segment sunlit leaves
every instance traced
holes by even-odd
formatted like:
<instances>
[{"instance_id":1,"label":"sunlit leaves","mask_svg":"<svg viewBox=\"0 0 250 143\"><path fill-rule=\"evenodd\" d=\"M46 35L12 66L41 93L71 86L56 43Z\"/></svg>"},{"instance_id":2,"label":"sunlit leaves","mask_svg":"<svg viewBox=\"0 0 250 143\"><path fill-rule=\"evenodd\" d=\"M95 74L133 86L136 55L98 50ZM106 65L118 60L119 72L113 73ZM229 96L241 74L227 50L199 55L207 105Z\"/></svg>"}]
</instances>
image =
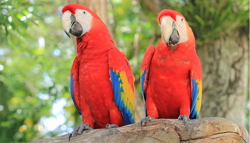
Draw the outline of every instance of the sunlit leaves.
<instances>
[{"instance_id":1,"label":"sunlit leaves","mask_svg":"<svg viewBox=\"0 0 250 143\"><path fill-rule=\"evenodd\" d=\"M21 36L24 34L23 30L27 29L30 24L37 24L38 20L35 19L39 19L42 20L42 17L40 12L39 11L40 7L38 3L36 4L33 3L28 0L17 0L19 1L13 0L2 0L0 3L0 13L1 11L0 18L1 19L0 26L0 33L4 33L0 35L0 42L6 42L6 40L8 40L7 36L9 36L9 32L18 33L18 32L22 32Z\"/></svg>"},{"instance_id":2,"label":"sunlit leaves","mask_svg":"<svg viewBox=\"0 0 250 143\"><path fill-rule=\"evenodd\" d=\"M238 0L226 0L220 1L214 0L206 1L194 0L190 0L184 4L172 4L172 8L178 11L184 15L187 19L194 32L196 38L196 42L198 47L213 41L217 38L227 35L234 36L229 34L234 32L232 31L238 30L242 28L244 29L248 29L249 11L248 0L237 1ZM247 32L248 30L244 31Z\"/></svg>"},{"instance_id":3,"label":"sunlit leaves","mask_svg":"<svg viewBox=\"0 0 250 143\"><path fill-rule=\"evenodd\" d=\"M41 117L44 121L47 117L52 121L59 118L52 112L56 106L53 104L66 101L63 114L66 120L58 130L51 132L50 136L54 136L59 132L61 133L67 131L65 125L71 127L75 124L82 123L72 101L69 91L69 75L72 62L74 58L74 46L64 33L61 27L61 8L68 1L31 0L0 0L0 94L1 98L0 103L0 134L1 142L28 142L41 138L45 128L40 122ZM113 36L119 49L125 53L129 60L132 66L136 80L136 89L140 93L139 78L140 66L143 55L145 51L150 44L156 45L160 38L160 30L155 15L145 11L137 0L109 0L109 13ZM166 0L166 3L170 6L184 14L195 33L199 45L206 43L217 37L239 28L244 28L248 23L249 17L247 13L248 9L248 0L236 1L231 0L227 1L207 1L189 0L189 4L181 0L172 1ZM49 134L47 130L46 134Z\"/></svg>"},{"instance_id":4,"label":"sunlit leaves","mask_svg":"<svg viewBox=\"0 0 250 143\"><path fill-rule=\"evenodd\" d=\"M70 66L72 62L72 53L70 43L72 41L63 39L66 37L61 29L61 24L59 15L57 15L59 9L56 8L62 3L60 2L49 3L46 1L41 1L37 2L26 0L21 0L19 1L13 0L0 1L0 19L1 17L0 26L0 65L2 66L2 70L0 70L0 93L1 97L0 104L2 108L0 112L0 125L1 129L0 137L2 142L29 142L41 138L43 128L40 122L40 117L48 117L52 115L51 111L53 103L65 93L69 93L68 87L69 75ZM51 134L55 135L56 133Z\"/></svg>"}]
</instances>

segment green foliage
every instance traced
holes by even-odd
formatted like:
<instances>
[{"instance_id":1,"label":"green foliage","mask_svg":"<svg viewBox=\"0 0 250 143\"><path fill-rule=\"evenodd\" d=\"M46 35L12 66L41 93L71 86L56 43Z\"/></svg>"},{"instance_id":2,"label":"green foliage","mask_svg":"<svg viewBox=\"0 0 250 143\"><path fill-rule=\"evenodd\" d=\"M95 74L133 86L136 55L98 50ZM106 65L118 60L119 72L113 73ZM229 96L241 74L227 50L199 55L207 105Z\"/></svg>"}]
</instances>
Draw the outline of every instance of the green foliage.
<instances>
[{"instance_id":1,"label":"green foliage","mask_svg":"<svg viewBox=\"0 0 250 143\"><path fill-rule=\"evenodd\" d=\"M61 7L66 4L60 1L43 0L39 1L19 0L0 0L0 83L0 93L1 97L0 104L0 134L1 142L26 142L33 141L46 136L54 136L58 134L67 132L72 127L81 122L79 115L76 110L71 99L69 91L69 74L75 51L72 41L63 32L61 25ZM144 52L150 44L156 45L160 38L160 29L157 23L156 17L142 8L137 0L109 0L109 14L112 16L111 21L112 33L117 45L127 56L132 66L136 80L136 88L140 97L141 93L139 84L140 66ZM249 17L245 14L248 11L247 0L237 1L230 0L224 1L207 1L189 0L189 4L184 1L165 1L168 5L184 14L192 27L198 41L198 46L229 33L229 31L238 30L247 26ZM64 123L68 128L63 128L63 125L51 132L46 131L45 135L44 126L41 121L47 117L54 117L56 116L52 111L54 104L62 100L66 101L62 115L67 119Z\"/></svg>"},{"instance_id":2,"label":"green foliage","mask_svg":"<svg viewBox=\"0 0 250 143\"><path fill-rule=\"evenodd\" d=\"M24 142L36 140L42 137L43 126L40 121L41 117L53 117L51 110L53 103L60 99L70 100L70 96L68 86L70 68L73 60L73 54L74 48L72 43L63 41L72 41L65 36L61 27L61 21L60 8L56 8L63 4L59 2L41 1L34 3L27 0L1 0L0 5L1 18L0 27L1 42L0 47L0 92L1 96L0 105L0 125L1 129L0 134L1 142ZM54 132L52 133L45 133L51 136L58 134ZM74 108L71 101L66 105ZM66 113L65 117L70 117Z\"/></svg>"},{"instance_id":3,"label":"green foliage","mask_svg":"<svg viewBox=\"0 0 250 143\"><path fill-rule=\"evenodd\" d=\"M2 43L8 40L5 36L11 33L14 34L14 33L21 37L27 35L26 33L25 35L25 30L27 29L29 25L36 24L39 22L34 20L42 20L41 14L39 11L39 7L38 3L31 3L30 1L24 0L18 0L20 1L12 0L1 0L0 3L0 8L1 12L0 19L1 19L0 24L0 34L1 32L0 41Z\"/></svg>"},{"instance_id":4,"label":"green foliage","mask_svg":"<svg viewBox=\"0 0 250 143\"><path fill-rule=\"evenodd\" d=\"M207 1L193 0L189 0L188 2L185 0L181 1L177 4L171 4L172 8L178 11L184 15L192 28L196 38L196 42L198 48L203 45L212 42L217 38L227 35L233 36L232 33L241 29L245 29L240 32L248 33L249 17L249 11L248 0L220 0L222 1L214 0Z\"/></svg>"},{"instance_id":5,"label":"green foliage","mask_svg":"<svg viewBox=\"0 0 250 143\"><path fill-rule=\"evenodd\" d=\"M2 69L0 72L0 79L1 97L0 104L2 108L0 119L1 132L0 130L1 141L5 142L16 141L25 141L24 138L32 138L32 136L36 136L37 132L33 125L38 122L41 115L35 116L33 115L34 111L27 111L30 107L28 106L33 106L32 110L39 111L39 109L44 104L41 102L37 102L37 99L31 99L34 95L32 87L31 77L27 77L26 70L23 69L27 63L36 62L28 60L25 56L21 56L24 52L20 53L21 48L26 47L29 43L26 42L24 38L29 36L29 34L25 33L28 27L33 24L31 21L38 18L38 16L31 16L33 15L37 15L37 10L33 10L40 8L34 4L33 4L28 1L21 0L17 2L13 0L5 1L2 0L0 3L0 10L2 14L0 16L1 19L0 26L1 49L2 53L1 57L0 62ZM34 103L37 103L35 106ZM29 9L30 11L26 10Z\"/></svg>"}]
</instances>

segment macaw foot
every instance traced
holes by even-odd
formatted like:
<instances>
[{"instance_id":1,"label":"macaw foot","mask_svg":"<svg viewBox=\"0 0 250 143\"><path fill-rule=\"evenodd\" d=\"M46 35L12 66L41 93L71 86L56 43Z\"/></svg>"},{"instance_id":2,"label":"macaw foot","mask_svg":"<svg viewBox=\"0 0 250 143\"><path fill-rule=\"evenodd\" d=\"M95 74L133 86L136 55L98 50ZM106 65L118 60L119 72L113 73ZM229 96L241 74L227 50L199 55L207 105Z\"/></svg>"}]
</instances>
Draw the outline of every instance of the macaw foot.
<instances>
[{"instance_id":1,"label":"macaw foot","mask_svg":"<svg viewBox=\"0 0 250 143\"><path fill-rule=\"evenodd\" d=\"M114 124L106 124L106 129L116 128L120 127L118 125Z\"/></svg>"},{"instance_id":2,"label":"macaw foot","mask_svg":"<svg viewBox=\"0 0 250 143\"><path fill-rule=\"evenodd\" d=\"M183 121L184 123L189 120L191 119L187 116L185 115L180 115L178 118L178 119Z\"/></svg>"},{"instance_id":3,"label":"macaw foot","mask_svg":"<svg viewBox=\"0 0 250 143\"><path fill-rule=\"evenodd\" d=\"M146 125L146 122L150 120L155 119L154 117L148 116L146 117L144 117L141 121L141 127Z\"/></svg>"},{"instance_id":4,"label":"macaw foot","mask_svg":"<svg viewBox=\"0 0 250 143\"><path fill-rule=\"evenodd\" d=\"M86 130L89 130L94 129L88 125L90 124L78 124L76 128L74 130L69 136L69 140L70 142L70 138L75 136L78 135L82 134L82 132Z\"/></svg>"}]
</instances>

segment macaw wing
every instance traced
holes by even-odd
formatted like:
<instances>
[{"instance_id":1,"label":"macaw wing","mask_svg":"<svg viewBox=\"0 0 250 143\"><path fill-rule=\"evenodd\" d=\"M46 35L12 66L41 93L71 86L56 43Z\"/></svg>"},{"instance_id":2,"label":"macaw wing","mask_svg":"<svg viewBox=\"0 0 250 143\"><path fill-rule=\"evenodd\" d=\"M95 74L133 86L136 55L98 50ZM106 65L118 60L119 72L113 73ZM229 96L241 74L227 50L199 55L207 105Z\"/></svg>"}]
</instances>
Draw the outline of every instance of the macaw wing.
<instances>
[{"instance_id":1,"label":"macaw wing","mask_svg":"<svg viewBox=\"0 0 250 143\"><path fill-rule=\"evenodd\" d=\"M150 46L149 46L144 55L144 57L142 63L141 69L140 71L141 75L140 79L141 77L141 83L142 93L144 101L145 103L146 101L146 96L145 92L147 88L147 84L148 80L149 70L151 62L153 56L155 51L155 47L152 45Z\"/></svg>"},{"instance_id":2,"label":"macaw wing","mask_svg":"<svg viewBox=\"0 0 250 143\"><path fill-rule=\"evenodd\" d=\"M190 74L191 80L191 99L192 99L191 103L190 118L193 119L198 119L200 116L199 112L200 112L201 105L202 101L202 72L200 62L198 58L197 62L195 62L191 70Z\"/></svg>"},{"instance_id":3,"label":"macaw wing","mask_svg":"<svg viewBox=\"0 0 250 143\"><path fill-rule=\"evenodd\" d=\"M125 125L130 124L135 122L135 103L134 82L134 78L132 70L126 58L118 49L114 48L109 51L108 55L108 59L110 74L110 78L114 95L114 99L116 104L121 112L124 120Z\"/></svg>"},{"instance_id":4,"label":"macaw wing","mask_svg":"<svg viewBox=\"0 0 250 143\"><path fill-rule=\"evenodd\" d=\"M75 106L77 109L80 115L82 114L80 109L79 106L79 85L78 76L79 78L78 71L79 69L78 58L76 57L73 63L71 71L70 80L70 90L71 96Z\"/></svg>"}]
</instances>

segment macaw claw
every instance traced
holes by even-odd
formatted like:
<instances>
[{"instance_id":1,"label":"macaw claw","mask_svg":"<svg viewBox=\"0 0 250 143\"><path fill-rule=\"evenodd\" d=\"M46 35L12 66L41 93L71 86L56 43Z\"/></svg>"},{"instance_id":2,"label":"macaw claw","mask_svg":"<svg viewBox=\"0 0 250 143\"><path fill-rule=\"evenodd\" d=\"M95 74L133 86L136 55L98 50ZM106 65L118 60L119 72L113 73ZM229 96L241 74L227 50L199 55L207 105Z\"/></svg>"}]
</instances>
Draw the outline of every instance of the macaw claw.
<instances>
[{"instance_id":1,"label":"macaw claw","mask_svg":"<svg viewBox=\"0 0 250 143\"><path fill-rule=\"evenodd\" d=\"M150 120L155 119L154 117L148 116L146 117L144 117L141 121L141 127L146 125L146 122Z\"/></svg>"},{"instance_id":2,"label":"macaw claw","mask_svg":"<svg viewBox=\"0 0 250 143\"><path fill-rule=\"evenodd\" d=\"M118 125L114 124L106 124L106 129L116 128L120 127Z\"/></svg>"},{"instance_id":3,"label":"macaw claw","mask_svg":"<svg viewBox=\"0 0 250 143\"><path fill-rule=\"evenodd\" d=\"M75 136L78 135L82 134L82 132L86 130L89 130L94 129L88 125L90 124L78 124L74 130L69 136L69 140L70 142L70 138Z\"/></svg>"},{"instance_id":4,"label":"macaw claw","mask_svg":"<svg viewBox=\"0 0 250 143\"><path fill-rule=\"evenodd\" d=\"M178 119L183 121L184 123L190 120L190 118L188 116L184 115L180 115L178 118Z\"/></svg>"}]
</instances>

